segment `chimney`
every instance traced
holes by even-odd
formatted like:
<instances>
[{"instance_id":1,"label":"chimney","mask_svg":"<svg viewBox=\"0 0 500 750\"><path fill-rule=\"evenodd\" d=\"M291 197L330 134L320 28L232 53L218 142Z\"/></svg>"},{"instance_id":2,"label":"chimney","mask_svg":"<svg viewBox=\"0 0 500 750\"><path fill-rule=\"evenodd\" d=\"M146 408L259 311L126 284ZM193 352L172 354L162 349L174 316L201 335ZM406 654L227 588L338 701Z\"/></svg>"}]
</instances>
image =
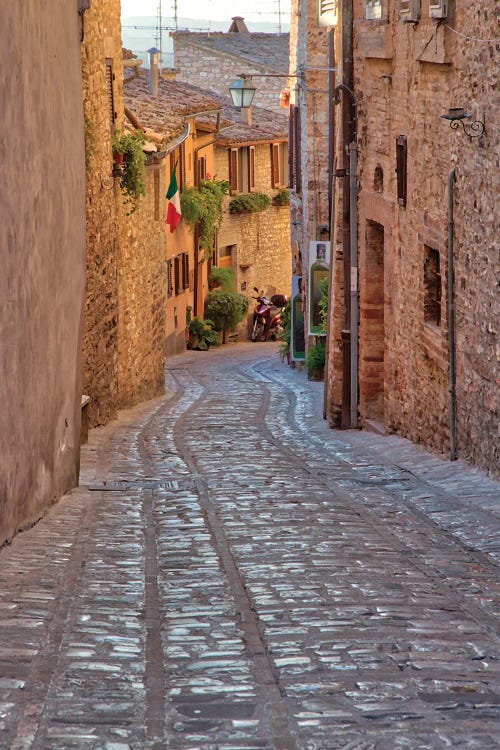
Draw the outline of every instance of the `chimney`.
<instances>
[{"instance_id":1,"label":"chimney","mask_svg":"<svg viewBox=\"0 0 500 750\"><path fill-rule=\"evenodd\" d=\"M236 16L232 18L232 23L229 29L228 33L238 33L241 37L250 38L250 33L244 21L243 17Z\"/></svg>"},{"instance_id":2,"label":"chimney","mask_svg":"<svg viewBox=\"0 0 500 750\"><path fill-rule=\"evenodd\" d=\"M160 52L157 48L153 47L148 50L149 56L149 94L157 98L158 92L159 66L159 52Z\"/></svg>"}]
</instances>

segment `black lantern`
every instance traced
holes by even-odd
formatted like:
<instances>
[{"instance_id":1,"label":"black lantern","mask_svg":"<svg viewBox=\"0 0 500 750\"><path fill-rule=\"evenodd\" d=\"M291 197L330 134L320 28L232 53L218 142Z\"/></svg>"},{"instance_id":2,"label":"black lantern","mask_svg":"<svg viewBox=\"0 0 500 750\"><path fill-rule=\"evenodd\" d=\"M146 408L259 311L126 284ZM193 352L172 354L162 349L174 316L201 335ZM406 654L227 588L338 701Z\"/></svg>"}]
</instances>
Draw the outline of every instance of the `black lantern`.
<instances>
[{"instance_id":1,"label":"black lantern","mask_svg":"<svg viewBox=\"0 0 500 750\"><path fill-rule=\"evenodd\" d=\"M240 76L229 88L229 90L233 104L237 108L248 108L251 106L256 89L253 85L250 77Z\"/></svg>"}]
</instances>

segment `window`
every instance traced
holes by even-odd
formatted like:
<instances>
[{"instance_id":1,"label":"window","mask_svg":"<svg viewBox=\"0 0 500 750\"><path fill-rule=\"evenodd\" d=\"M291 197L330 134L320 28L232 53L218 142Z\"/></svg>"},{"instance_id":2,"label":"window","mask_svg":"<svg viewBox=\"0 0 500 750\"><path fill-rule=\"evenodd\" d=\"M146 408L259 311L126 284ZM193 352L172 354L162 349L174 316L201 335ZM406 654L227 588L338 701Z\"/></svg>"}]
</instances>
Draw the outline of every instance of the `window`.
<instances>
[{"instance_id":1,"label":"window","mask_svg":"<svg viewBox=\"0 0 500 750\"><path fill-rule=\"evenodd\" d=\"M397 194L398 204L403 207L406 207L407 201L407 138L403 135L397 136L396 147L396 162L397 184Z\"/></svg>"},{"instance_id":2,"label":"window","mask_svg":"<svg viewBox=\"0 0 500 750\"><path fill-rule=\"evenodd\" d=\"M439 252L433 248L428 246L424 246L424 322L433 324L437 326L441 326L441 284L440 261Z\"/></svg>"},{"instance_id":3,"label":"window","mask_svg":"<svg viewBox=\"0 0 500 750\"><path fill-rule=\"evenodd\" d=\"M378 20L382 18L382 0L366 0L365 5L365 19L370 20Z\"/></svg>"},{"instance_id":4,"label":"window","mask_svg":"<svg viewBox=\"0 0 500 750\"><path fill-rule=\"evenodd\" d=\"M114 85L115 75L113 71L113 62L112 58L106 58L105 63L106 87L107 91L108 109L111 133L113 134L115 129L115 123L117 114L114 107Z\"/></svg>"},{"instance_id":5,"label":"window","mask_svg":"<svg viewBox=\"0 0 500 750\"><path fill-rule=\"evenodd\" d=\"M400 19L406 22L411 22L415 23L419 21L420 18L421 4L420 0L399 0L399 15Z\"/></svg>"},{"instance_id":6,"label":"window","mask_svg":"<svg viewBox=\"0 0 500 750\"><path fill-rule=\"evenodd\" d=\"M198 187L201 183L201 181L206 179L207 171L207 156L202 156L197 158L197 181Z\"/></svg>"},{"instance_id":7,"label":"window","mask_svg":"<svg viewBox=\"0 0 500 750\"><path fill-rule=\"evenodd\" d=\"M288 144L284 143L273 143L271 146L271 186L274 188L280 187L288 185Z\"/></svg>"},{"instance_id":8,"label":"window","mask_svg":"<svg viewBox=\"0 0 500 750\"><path fill-rule=\"evenodd\" d=\"M247 193L254 187L255 179L255 151L254 147L230 148L229 155L229 178L231 192Z\"/></svg>"},{"instance_id":9,"label":"window","mask_svg":"<svg viewBox=\"0 0 500 750\"><path fill-rule=\"evenodd\" d=\"M182 269L182 289L189 289L189 256L187 252L183 252L181 257Z\"/></svg>"},{"instance_id":10,"label":"window","mask_svg":"<svg viewBox=\"0 0 500 750\"><path fill-rule=\"evenodd\" d=\"M173 266L172 260L168 260L167 263L167 298L172 297L173 291L173 270L172 266Z\"/></svg>"}]
</instances>

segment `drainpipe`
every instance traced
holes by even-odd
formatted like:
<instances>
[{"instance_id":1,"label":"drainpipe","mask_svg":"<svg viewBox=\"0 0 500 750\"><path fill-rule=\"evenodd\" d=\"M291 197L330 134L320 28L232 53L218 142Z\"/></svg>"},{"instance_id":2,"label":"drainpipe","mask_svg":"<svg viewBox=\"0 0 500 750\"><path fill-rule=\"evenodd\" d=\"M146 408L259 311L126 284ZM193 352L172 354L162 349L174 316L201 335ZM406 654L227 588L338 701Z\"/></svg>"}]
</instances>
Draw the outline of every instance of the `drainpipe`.
<instances>
[{"instance_id":1,"label":"drainpipe","mask_svg":"<svg viewBox=\"0 0 500 750\"><path fill-rule=\"evenodd\" d=\"M357 203L357 147L355 142L350 142L349 147L349 154L350 164L349 169L350 191L350 305L351 327L350 376L350 428L357 428L358 424L358 305L358 239L357 224L358 220Z\"/></svg>"},{"instance_id":2,"label":"drainpipe","mask_svg":"<svg viewBox=\"0 0 500 750\"><path fill-rule=\"evenodd\" d=\"M449 408L450 430L450 460L453 461L457 460L456 442L456 351L455 328L455 309L454 286L454 194L455 170L451 170L448 177L448 316L449 338L449 384L450 404Z\"/></svg>"}]
</instances>

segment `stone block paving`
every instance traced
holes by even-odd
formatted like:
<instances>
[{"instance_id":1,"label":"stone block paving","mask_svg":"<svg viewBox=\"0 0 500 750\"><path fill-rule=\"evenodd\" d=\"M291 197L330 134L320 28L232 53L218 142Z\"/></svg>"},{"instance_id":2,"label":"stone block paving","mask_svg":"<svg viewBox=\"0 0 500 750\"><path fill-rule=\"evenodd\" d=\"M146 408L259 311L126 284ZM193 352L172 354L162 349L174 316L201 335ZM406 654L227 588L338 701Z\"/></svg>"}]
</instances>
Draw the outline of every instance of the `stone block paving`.
<instances>
[{"instance_id":1,"label":"stone block paving","mask_svg":"<svg viewBox=\"0 0 500 750\"><path fill-rule=\"evenodd\" d=\"M111 426L93 431L82 456L81 486L62 499L34 528L22 533L0 553L0 747L15 750L137 750L147 748L181 750L371 750L468 748L484 750L500 747L498 643L500 484L458 462L452 464L399 438L329 430L322 418L322 386L280 364L275 345L234 345L173 358L167 365L167 396L124 413Z\"/></svg>"}]
</instances>

